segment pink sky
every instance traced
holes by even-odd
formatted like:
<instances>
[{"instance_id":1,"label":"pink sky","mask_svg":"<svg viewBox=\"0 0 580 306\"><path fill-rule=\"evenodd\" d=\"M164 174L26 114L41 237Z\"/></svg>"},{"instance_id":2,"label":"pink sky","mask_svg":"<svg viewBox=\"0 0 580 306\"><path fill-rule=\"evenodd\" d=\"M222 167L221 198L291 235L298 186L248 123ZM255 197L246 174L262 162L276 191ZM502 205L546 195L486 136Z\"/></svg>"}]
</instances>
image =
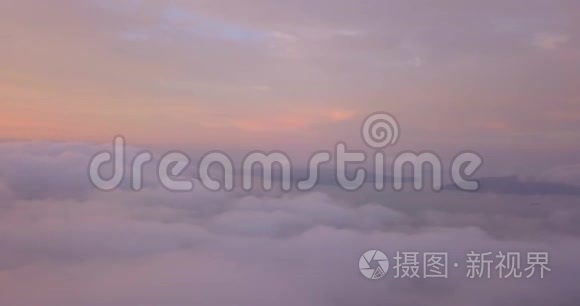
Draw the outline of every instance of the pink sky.
<instances>
[{"instance_id":1,"label":"pink sky","mask_svg":"<svg viewBox=\"0 0 580 306\"><path fill-rule=\"evenodd\" d=\"M430 146L482 148L490 150L552 150L569 153L579 144L580 94L577 86L580 72L579 7L575 1L511 1L486 1L476 5L453 0L428 6L419 1L261 1L198 0L194 1L58 1L9 0L0 2L0 106L0 139L17 139L109 142L115 134L125 135L131 143L139 145L176 145L207 148L218 144L235 148L298 146L307 151L340 140L357 139L361 120L373 111L387 111L398 117L404 131L403 144L412 147Z\"/></svg>"},{"instance_id":2,"label":"pink sky","mask_svg":"<svg viewBox=\"0 0 580 306\"><path fill-rule=\"evenodd\" d=\"M579 305L580 189L580 0L99 0L0 0L0 305L51 306L278 306L425 305L514 306ZM360 131L363 118L378 111L395 115L401 130L398 144L385 150L386 164L398 152L429 150L442 156L444 177L451 174L450 158L463 150L473 150L483 157L485 163L475 177L481 181L479 192L464 192L449 188L439 191L375 191L370 170L366 186L352 193L338 187L331 171L337 159L324 165L317 188L309 192L209 191L202 187L196 168L203 153L220 149L235 161L234 178L244 166L236 160L255 150L281 150L292 158L293 181L302 179L309 155L342 141L350 150L363 148ZM466 255L470 252L549 252L552 271L546 279L465 279ZM126 137L126 170L135 154L149 149L156 159L144 166L142 190L131 189L128 170L117 190L103 193L91 183L89 165L96 153L109 149L116 134ZM396 265L394 254L398 252L450 252L449 262L462 264L448 279L391 279ZM174 178L195 182L192 192L172 192L157 182L164 176L157 164L163 152L180 149L191 157L191 167ZM392 260L390 275L377 283L363 277L356 265L366 250L384 250Z\"/></svg>"}]
</instances>

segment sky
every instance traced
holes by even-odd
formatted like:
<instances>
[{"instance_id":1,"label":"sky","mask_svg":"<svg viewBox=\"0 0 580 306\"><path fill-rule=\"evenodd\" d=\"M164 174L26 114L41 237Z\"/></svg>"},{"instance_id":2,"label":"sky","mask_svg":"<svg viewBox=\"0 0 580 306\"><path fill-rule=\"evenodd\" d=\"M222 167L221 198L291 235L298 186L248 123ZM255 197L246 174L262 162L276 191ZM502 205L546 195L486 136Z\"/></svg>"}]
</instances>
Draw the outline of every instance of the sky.
<instances>
[{"instance_id":1,"label":"sky","mask_svg":"<svg viewBox=\"0 0 580 306\"><path fill-rule=\"evenodd\" d=\"M344 139L357 138L362 118L378 110L392 113L403 125L407 147L468 147L512 154L520 149L564 155L577 153L580 108L578 87L580 55L578 49L579 9L577 1L487 1L478 3L459 1L397 1L367 0L356 2L342 0L302 1L196 1L94 0L66 1L3 0L0 6L0 66L1 139L110 142L114 134L123 134L136 145L175 145L205 148L225 143L231 149L255 146L298 148L306 151Z\"/></svg>"},{"instance_id":2,"label":"sky","mask_svg":"<svg viewBox=\"0 0 580 306\"><path fill-rule=\"evenodd\" d=\"M476 1L444 0L187 0L0 0L0 305L84 306L289 305L309 306L376 305L569 306L580 305L579 284L580 218L580 1L500 0ZM349 193L329 184L308 192L276 193L212 192L198 188L188 193L170 192L159 185L153 171L144 173L145 189L132 192L126 181L117 191L100 192L91 185L86 172L91 156L110 147L115 135L125 136L130 155L144 149L159 153L180 149L196 160L208 151L221 150L236 158L255 150L283 150L304 166L309 155L344 141L350 149L372 150L361 141L362 120L374 112L388 112L396 118L402 132L398 143L386 151L387 157L406 150L435 152L447 160L462 150L473 150L484 158L480 191L469 193L454 190L384 193L365 188ZM391 256L397 251L450 251L452 260L461 261L468 251L549 251L553 270L548 279L496 280L466 280L461 273L442 281L409 280L372 282L362 277L357 266L360 255L370 249L381 249Z\"/></svg>"}]
</instances>

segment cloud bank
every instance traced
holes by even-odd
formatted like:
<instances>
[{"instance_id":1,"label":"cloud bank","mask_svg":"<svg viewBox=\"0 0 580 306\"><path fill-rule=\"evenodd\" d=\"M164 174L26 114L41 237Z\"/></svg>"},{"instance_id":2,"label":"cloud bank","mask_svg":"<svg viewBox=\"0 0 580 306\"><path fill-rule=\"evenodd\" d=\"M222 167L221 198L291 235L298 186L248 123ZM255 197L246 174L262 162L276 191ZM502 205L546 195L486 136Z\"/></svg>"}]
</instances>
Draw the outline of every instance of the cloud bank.
<instances>
[{"instance_id":1,"label":"cloud bank","mask_svg":"<svg viewBox=\"0 0 580 306\"><path fill-rule=\"evenodd\" d=\"M0 143L0 304L57 306L194 305L418 305L577 305L580 297L576 287L580 270L576 261L580 250L580 228L577 224L580 210L574 197L451 193L348 193L330 188L324 191L279 195L258 195L197 190L191 193L172 193L153 185L138 193L123 189L106 193L94 191L85 180L86 161L99 147L79 144L35 143ZM364 278L358 271L358 258L367 249L381 249L391 257L398 251L448 251L451 261L463 262L468 251L550 251L552 272L545 279L489 280L468 280L464 270L450 271L450 279L410 280L386 278L374 282Z\"/></svg>"}]
</instances>

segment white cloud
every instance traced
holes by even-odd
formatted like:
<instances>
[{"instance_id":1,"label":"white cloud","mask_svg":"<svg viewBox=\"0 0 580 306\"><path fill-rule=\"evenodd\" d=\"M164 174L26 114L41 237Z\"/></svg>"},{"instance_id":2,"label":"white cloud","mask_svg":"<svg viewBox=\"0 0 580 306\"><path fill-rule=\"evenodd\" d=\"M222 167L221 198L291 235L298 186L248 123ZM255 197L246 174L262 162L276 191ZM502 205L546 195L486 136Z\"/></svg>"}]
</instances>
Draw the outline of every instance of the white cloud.
<instances>
[{"instance_id":1,"label":"white cloud","mask_svg":"<svg viewBox=\"0 0 580 306\"><path fill-rule=\"evenodd\" d=\"M26 156L25 161L35 161L32 168L23 168L27 175L16 178L22 183L56 181L60 184L49 184L45 192L30 198L22 188L14 195L11 189L14 171L2 172L1 179L6 182L0 190L0 246L0 304L58 306L78 305L99 306L146 305L317 305L383 305L387 303L399 305L504 305L497 301L510 301L508 305L575 305L580 299L576 286L579 270L576 255L580 249L580 235L576 223L580 210L553 196L549 207L529 208L528 198L469 195L378 194L380 200L370 200L365 193L357 200L320 192L274 196L213 192L198 190L191 193L173 193L154 187L138 192L119 190L114 192L102 193L79 187L85 180L75 171L54 171L54 165L77 170L81 165L79 156L89 156L94 146L46 144L4 145L0 148L0 160L5 170L14 160L14 156ZM448 280L433 282L396 280L372 282L363 278L357 269L358 258L365 250L379 247L393 257L395 251L450 251L453 261L464 262L463 254L471 250L545 250L551 253L553 273L545 280L524 279L513 281L486 280L476 281L466 280L460 270Z\"/></svg>"}]
</instances>

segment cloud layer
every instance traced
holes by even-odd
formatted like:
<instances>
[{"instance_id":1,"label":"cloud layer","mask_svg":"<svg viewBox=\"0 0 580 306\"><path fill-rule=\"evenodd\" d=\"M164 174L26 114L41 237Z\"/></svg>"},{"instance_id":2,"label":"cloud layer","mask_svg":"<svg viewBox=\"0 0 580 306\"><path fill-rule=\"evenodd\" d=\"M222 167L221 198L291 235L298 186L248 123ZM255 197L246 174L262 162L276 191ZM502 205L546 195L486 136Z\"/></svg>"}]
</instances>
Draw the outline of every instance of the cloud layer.
<instances>
[{"instance_id":1,"label":"cloud layer","mask_svg":"<svg viewBox=\"0 0 580 306\"><path fill-rule=\"evenodd\" d=\"M576 286L580 269L576 263L580 249L580 229L576 221L580 214L576 198L561 196L529 196L453 193L347 193L329 188L325 191L277 196L214 192L199 190L189 193L172 193L154 186L137 193L125 190L105 193L92 190L85 179L86 160L98 147L78 144L32 143L0 144L0 234L0 303L10 305L86 305L93 306L156 305L317 305L450 305L576 305L580 299ZM468 251L550 251L552 273L545 279L493 280L467 280L464 269L452 270L448 280L397 280L390 277L375 282L362 278L357 266L359 256L368 249L381 249L391 257L398 251L450 251L450 261L464 262Z\"/></svg>"}]
</instances>

